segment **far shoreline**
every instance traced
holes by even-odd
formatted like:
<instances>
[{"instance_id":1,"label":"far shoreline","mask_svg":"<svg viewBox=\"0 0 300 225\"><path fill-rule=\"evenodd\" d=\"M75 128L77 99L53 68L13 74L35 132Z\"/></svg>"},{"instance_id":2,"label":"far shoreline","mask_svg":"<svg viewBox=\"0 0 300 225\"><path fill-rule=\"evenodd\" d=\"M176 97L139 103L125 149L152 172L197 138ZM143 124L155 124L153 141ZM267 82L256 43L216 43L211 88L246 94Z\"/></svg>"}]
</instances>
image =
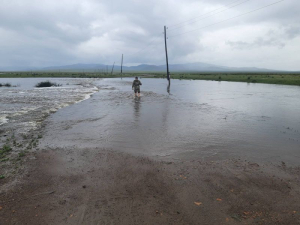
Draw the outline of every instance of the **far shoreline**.
<instances>
[{"instance_id":1,"label":"far shoreline","mask_svg":"<svg viewBox=\"0 0 300 225\"><path fill-rule=\"evenodd\" d=\"M300 86L300 72L284 72L280 73L258 72L205 72L198 73L194 72L177 72L175 73L171 73L171 79L188 80L205 80L222 82L223 81L233 82L256 83L288 85ZM61 72L53 71L36 71L32 72L25 71L21 72L0 72L0 78L120 78L133 77L138 76L146 78L166 78L165 73L161 72L154 73L152 72L140 72L116 73L112 74L108 73L90 72L79 72L65 71Z\"/></svg>"}]
</instances>

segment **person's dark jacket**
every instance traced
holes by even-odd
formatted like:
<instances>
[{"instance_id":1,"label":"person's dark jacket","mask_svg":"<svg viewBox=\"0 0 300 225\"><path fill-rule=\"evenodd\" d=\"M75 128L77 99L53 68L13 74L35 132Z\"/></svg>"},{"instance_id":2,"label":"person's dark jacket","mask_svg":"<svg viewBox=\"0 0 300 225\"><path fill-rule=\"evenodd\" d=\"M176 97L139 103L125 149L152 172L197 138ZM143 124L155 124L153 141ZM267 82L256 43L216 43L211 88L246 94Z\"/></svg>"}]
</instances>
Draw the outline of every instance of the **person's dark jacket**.
<instances>
[{"instance_id":1,"label":"person's dark jacket","mask_svg":"<svg viewBox=\"0 0 300 225\"><path fill-rule=\"evenodd\" d=\"M132 88L139 88L141 84L142 85L143 84L139 81L141 80L134 80L132 86Z\"/></svg>"}]
</instances>

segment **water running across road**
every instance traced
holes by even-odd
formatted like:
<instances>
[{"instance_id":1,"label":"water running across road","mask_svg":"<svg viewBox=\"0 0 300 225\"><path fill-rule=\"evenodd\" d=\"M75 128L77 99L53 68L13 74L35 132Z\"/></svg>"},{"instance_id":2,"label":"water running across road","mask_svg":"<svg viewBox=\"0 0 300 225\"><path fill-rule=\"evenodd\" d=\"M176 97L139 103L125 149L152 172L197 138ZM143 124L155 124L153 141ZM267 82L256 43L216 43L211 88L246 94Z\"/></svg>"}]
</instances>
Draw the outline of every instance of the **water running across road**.
<instances>
[{"instance_id":1,"label":"water running across road","mask_svg":"<svg viewBox=\"0 0 300 225\"><path fill-rule=\"evenodd\" d=\"M46 131L46 137L43 142L43 147L94 147L105 148L142 155L178 158L208 157L217 158L245 157L250 159L276 162L285 161L296 165L300 159L300 100L300 88L296 86L290 86L225 82L203 81L173 80L170 94L167 93L167 82L162 79L142 79L142 98L134 98L131 88L132 79L101 79L95 83L101 90L91 98L78 104L60 110L49 118L49 125Z\"/></svg>"}]
</instances>

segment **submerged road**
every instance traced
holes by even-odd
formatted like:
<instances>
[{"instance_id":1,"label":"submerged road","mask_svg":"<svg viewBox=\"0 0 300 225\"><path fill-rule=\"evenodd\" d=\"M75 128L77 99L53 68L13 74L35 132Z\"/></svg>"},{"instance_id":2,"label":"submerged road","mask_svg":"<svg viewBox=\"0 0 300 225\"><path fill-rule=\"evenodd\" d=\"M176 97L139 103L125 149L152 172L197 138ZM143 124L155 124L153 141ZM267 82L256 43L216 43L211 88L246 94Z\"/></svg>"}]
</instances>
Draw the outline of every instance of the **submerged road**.
<instances>
[{"instance_id":1,"label":"submerged road","mask_svg":"<svg viewBox=\"0 0 300 225\"><path fill-rule=\"evenodd\" d=\"M229 159L233 157L244 157L257 161L279 162L283 161L296 165L300 159L300 110L300 87L275 85L201 81L185 81L173 80L170 94L167 93L167 82L162 79L142 79L142 98L135 98L131 90L132 79L126 79L105 79L97 82L100 91L87 100L63 109L51 116L48 120L48 126L46 132L46 137L41 146L54 148L59 147L96 147L107 148L140 155L166 157L174 159L185 158L185 159L198 158Z\"/></svg>"}]
</instances>

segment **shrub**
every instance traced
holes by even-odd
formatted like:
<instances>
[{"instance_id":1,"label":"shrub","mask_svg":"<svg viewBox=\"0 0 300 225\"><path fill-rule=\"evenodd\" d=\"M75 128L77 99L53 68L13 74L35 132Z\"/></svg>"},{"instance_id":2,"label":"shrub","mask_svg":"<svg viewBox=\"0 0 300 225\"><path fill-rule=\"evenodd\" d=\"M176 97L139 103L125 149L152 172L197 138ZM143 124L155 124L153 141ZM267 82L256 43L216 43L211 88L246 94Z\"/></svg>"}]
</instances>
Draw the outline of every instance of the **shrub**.
<instances>
[{"instance_id":1,"label":"shrub","mask_svg":"<svg viewBox=\"0 0 300 225\"><path fill-rule=\"evenodd\" d=\"M35 87L39 88L46 87L58 87L63 85L55 83L48 81L43 81L45 82L41 82L35 85Z\"/></svg>"},{"instance_id":2,"label":"shrub","mask_svg":"<svg viewBox=\"0 0 300 225\"><path fill-rule=\"evenodd\" d=\"M0 83L0 87L11 87L13 86L9 83L3 83L5 84Z\"/></svg>"}]
</instances>

